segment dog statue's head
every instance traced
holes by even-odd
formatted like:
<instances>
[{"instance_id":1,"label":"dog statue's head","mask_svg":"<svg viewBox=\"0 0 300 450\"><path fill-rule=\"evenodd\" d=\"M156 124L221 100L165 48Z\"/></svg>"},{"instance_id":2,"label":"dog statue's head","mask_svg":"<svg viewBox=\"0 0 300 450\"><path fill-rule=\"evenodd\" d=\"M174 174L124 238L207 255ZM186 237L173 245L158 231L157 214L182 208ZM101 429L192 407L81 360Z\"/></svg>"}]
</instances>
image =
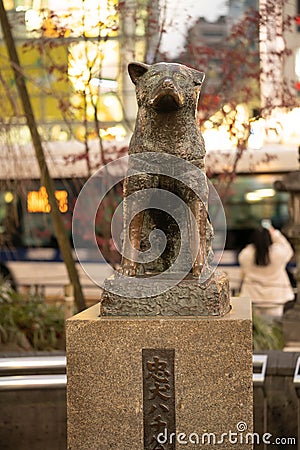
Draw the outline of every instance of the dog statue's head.
<instances>
[{"instance_id":1,"label":"dog statue's head","mask_svg":"<svg viewBox=\"0 0 300 450\"><path fill-rule=\"evenodd\" d=\"M196 108L200 91L205 75L204 73L188 67L184 65L175 63L167 63L163 62L150 65L137 62L133 62L128 65L128 71L132 81L136 86L137 101L139 106L145 105L153 108L159 112L169 112L178 110L185 106Z\"/></svg>"}]
</instances>

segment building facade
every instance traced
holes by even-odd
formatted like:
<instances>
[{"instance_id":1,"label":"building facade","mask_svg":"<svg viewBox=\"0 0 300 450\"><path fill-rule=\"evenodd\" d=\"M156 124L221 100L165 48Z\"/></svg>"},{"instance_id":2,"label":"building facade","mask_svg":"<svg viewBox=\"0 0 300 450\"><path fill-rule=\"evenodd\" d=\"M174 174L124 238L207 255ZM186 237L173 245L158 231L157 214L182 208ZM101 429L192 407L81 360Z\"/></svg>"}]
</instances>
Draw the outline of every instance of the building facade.
<instances>
[{"instance_id":1,"label":"building facade","mask_svg":"<svg viewBox=\"0 0 300 450\"><path fill-rule=\"evenodd\" d=\"M133 85L128 83L127 64L133 59L145 60L145 46L146 3L133 0L127 0L121 3L116 0L66 0L62 2L55 0L6 0L5 4L19 56L21 68L25 75L28 89L37 122L44 141L66 141L75 140L82 142L97 138L99 134L104 138L122 139L130 132L136 111ZM30 139L19 101L5 45L2 38L0 42L1 70L0 90L2 98L7 98L0 114L0 123L14 125L14 130L10 137L17 144L28 144Z\"/></svg>"}]
</instances>

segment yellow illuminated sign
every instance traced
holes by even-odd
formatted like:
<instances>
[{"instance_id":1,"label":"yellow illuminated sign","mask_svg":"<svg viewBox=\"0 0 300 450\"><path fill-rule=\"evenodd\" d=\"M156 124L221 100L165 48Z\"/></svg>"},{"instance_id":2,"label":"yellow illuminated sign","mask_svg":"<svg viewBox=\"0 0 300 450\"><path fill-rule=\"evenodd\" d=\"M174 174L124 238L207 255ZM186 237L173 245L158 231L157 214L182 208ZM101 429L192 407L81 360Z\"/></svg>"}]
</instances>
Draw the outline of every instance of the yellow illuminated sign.
<instances>
[{"instance_id":1,"label":"yellow illuminated sign","mask_svg":"<svg viewBox=\"0 0 300 450\"><path fill-rule=\"evenodd\" d=\"M51 209L48 199L48 195L45 187L43 185L39 191L29 191L27 195L27 211L30 213L50 213ZM58 202L58 205L60 212L64 213L68 211L68 192L65 190L55 190L55 196Z\"/></svg>"}]
</instances>

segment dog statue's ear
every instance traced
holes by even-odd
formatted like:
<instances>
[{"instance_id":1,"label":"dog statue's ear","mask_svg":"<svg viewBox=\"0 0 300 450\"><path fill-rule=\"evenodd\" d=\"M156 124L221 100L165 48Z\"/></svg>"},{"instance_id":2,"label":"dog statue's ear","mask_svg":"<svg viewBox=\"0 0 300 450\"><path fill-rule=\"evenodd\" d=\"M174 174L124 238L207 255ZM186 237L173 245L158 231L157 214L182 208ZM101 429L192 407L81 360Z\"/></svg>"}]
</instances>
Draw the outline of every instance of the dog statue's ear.
<instances>
[{"instance_id":1,"label":"dog statue's ear","mask_svg":"<svg viewBox=\"0 0 300 450\"><path fill-rule=\"evenodd\" d=\"M205 73L201 72L200 72L197 70L192 68L188 69L191 71L194 83L201 86L205 78Z\"/></svg>"},{"instance_id":2,"label":"dog statue's ear","mask_svg":"<svg viewBox=\"0 0 300 450\"><path fill-rule=\"evenodd\" d=\"M133 62L128 64L128 71L131 79L134 84L136 84L138 78L145 74L149 69L150 66L146 64L138 62Z\"/></svg>"}]
</instances>

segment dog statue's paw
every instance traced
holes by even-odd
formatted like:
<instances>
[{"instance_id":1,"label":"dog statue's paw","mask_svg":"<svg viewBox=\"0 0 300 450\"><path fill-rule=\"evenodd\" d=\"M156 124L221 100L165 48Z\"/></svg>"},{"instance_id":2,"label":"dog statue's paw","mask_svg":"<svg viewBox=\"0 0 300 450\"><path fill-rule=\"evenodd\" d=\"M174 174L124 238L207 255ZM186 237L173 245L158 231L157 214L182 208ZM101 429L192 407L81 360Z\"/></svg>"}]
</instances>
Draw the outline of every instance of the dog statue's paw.
<instances>
[{"instance_id":1,"label":"dog statue's paw","mask_svg":"<svg viewBox=\"0 0 300 450\"><path fill-rule=\"evenodd\" d=\"M194 264L193 266L192 273L195 278L199 278L203 269L204 264Z\"/></svg>"},{"instance_id":2,"label":"dog statue's paw","mask_svg":"<svg viewBox=\"0 0 300 450\"><path fill-rule=\"evenodd\" d=\"M137 270L136 267L128 264L124 265L123 265L120 270L120 273L126 276L133 277L137 276L136 275Z\"/></svg>"}]
</instances>

